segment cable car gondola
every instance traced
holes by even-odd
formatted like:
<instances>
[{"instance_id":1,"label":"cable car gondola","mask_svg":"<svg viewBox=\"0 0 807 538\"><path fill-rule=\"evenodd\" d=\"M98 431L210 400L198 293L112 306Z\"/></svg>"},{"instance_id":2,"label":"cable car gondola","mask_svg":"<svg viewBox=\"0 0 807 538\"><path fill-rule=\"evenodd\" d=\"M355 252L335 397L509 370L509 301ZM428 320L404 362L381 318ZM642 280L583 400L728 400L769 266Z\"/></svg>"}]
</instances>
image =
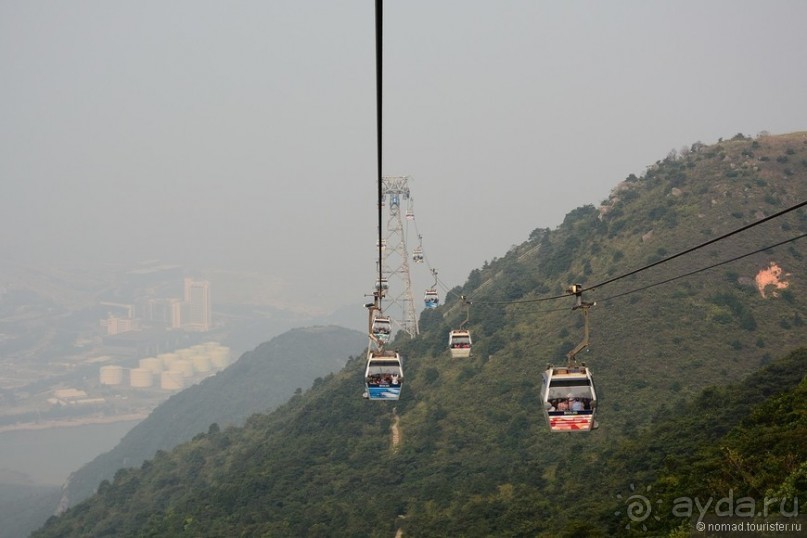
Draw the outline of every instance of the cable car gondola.
<instances>
[{"instance_id":1,"label":"cable car gondola","mask_svg":"<svg viewBox=\"0 0 807 538\"><path fill-rule=\"evenodd\" d=\"M461 296L462 305L466 310L466 318L460 325L459 329L451 330L449 334L449 339L448 343L450 352L452 358L468 358L471 353L472 343L470 331L463 328L469 320L470 314L470 308L471 302L467 300L465 296Z\"/></svg>"},{"instance_id":2,"label":"cable car gondola","mask_svg":"<svg viewBox=\"0 0 807 538\"><path fill-rule=\"evenodd\" d=\"M424 261L423 251L422 247L419 246L414 249L412 258L415 263L423 263Z\"/></svg>"},{"instance_id":3,"label":"cable car gondola","mask_svg":"<svg viewBox=\"0 0 807 538\"><path fill-rule=\"evenodd\" d=\"M466 358L470 356L472 342L469 330L452 330L449 334L449 347L452 358Z\"/></svg>"},{"instance_id":4,"label":"cable car gondola","mask_svg":"<svg viewBox=\"0 0 807 538\"><path fill-rule=\"evenodd\" d=\"M437 289L438 280L437 279L437 273L436 269L430 269L433 275L435 280L433 285L428 289L426 290L424 300L425 308L429 309L433 309L439 307L439 297Z\"/></svg>"},{"instance_id":5,"label":"cable car gondola","mask_svg":"<svg viewBox=\"0 0 807 538\"><path fill-rule=\"evenodd\" d=\"M551 432L587 432L598 427L595 417L597 402L596 392L591 372L585 363L577 364L576 355L588 347L589 339L588 309L595 304L582 302L582 286L575 284L566 291L575 294L577 302L573 309L580 309L584 316L584 338L574 349L567 353L567 367L558 367L548 364L546 371L542 374L543 382L541 390L541 397L547 422Z\"/></svg>"},{"instance_id":6,"label":"cable car gondola","mask_svg":"<svg viewBox=\"0 0 807 538\"><path fill-rule=\"evenodd\" d=\"M391 332L391 323L389 317L378 316L373 320L372 329L372 334L380 343L384 344L390 342Z\"/></svg>"},{"instance_id":7,"label":"cable car gondola","mask_svg":"<svg viewBox=\"0 0 807 538\"><path fill-rule=\"evenodd\" d=\"M425 294L424 301L426 309L433 309L439 307L439 296L437 290L432 288L427 290Z\"/></svg>"},{"instance_id":8,"label":"cable car gondola","mask_svg":"<svg viewBox=\"0 0 807 538\"><path fill-rule=\"evenodd\" d=\"M377 351L369 350L365 375L365 384L366 390L363 397L370 400L398 400L400 396L403 380L402 360L399 354L393 351Z\"/></svg>"},{"instance_id":9,"label":"cable car gondola","mask_svg":"<svg viewBox=\"0 0 807 538\"><path fill-rule=\"evenodd\" d=\"M597 400L593 381L590 370L586 366L572 367L549 367L543 374L542 397L544 404L546 418L551 432L567 432L590 431L598 426L594 419Z\"/></svg>"}]
</instances>

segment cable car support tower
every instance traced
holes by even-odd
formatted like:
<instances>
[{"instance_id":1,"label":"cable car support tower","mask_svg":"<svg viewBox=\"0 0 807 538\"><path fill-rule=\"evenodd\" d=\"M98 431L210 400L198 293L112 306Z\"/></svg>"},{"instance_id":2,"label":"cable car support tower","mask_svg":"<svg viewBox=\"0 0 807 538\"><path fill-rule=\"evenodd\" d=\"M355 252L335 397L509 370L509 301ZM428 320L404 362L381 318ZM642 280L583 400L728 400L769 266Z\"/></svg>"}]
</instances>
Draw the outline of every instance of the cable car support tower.
<instances>
[{"instance_id":1,"label":"cable car support tower","mask_svg":"<svg viewBox=\"0 0 807 538\"><path fill-rule=\"evenodd\" d=\"M413 337L419 332L412 290L409 266L409 254L406 242L406 230L401 209L402 204L406 203L406 216L411 212L409 176L383 176L382 181L383 196L386 201L387 217L381 272L388 281L387 304L384 310L396 326Z\"/></svg>"}]
</instances>

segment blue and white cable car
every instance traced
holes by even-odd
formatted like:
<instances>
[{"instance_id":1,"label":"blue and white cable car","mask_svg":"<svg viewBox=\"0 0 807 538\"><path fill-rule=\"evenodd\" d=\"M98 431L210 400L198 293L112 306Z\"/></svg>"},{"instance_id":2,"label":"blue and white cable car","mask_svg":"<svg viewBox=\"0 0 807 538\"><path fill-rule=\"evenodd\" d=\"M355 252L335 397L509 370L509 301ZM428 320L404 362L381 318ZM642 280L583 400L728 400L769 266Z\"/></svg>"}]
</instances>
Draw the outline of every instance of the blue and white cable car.
<instances>
[{"instance_id":1,"label":"blue and white cable car","mask_svg":"<svg viewBox=\"0 0 807 538\"><path fill-rule=\"evenodd\" d=\"M427 290L424 298L425 308L429 309L433 309L439 307L439 297L438 293L436 289L432 288Z\"/></svg>"},{"instance_id":2,"label":"blue and white cable car","mask_svg":"<svg viewBox=\"0 0 807 538\"><path fill-rule=\"evenodd\" d=\"M391 323L389 317L379 316L373 320L372 329L372 333L378 342L385 344L389 342L391 337Z\"/></svg>"},{"instance_id":3,"label":"blue and white cable car","mask_svg":"<svg viewBox=\"0 0 807 538\"><path fill-rule=\"evenodd\" d=\"M370 400L390 400L394 401L399 399L403 382L402 360L399 354L393 351L377 351L369 350L365 375L365 384L366 390L363 397Z\"/></svg>"}]
</instances>

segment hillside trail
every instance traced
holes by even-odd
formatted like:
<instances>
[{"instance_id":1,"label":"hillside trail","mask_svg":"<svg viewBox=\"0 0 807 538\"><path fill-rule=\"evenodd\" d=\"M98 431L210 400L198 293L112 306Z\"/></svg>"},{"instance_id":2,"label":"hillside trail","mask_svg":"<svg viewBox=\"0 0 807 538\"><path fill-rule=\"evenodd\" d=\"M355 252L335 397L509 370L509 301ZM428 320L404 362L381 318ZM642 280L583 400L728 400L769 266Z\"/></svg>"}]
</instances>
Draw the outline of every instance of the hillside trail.
<instances>
[{"instance_id":1,"label":"hillside trail","mask_svg":"<svg viewBox=\"0 0 807 538\"><path fill-rule=\"evenodd\" d=\"M399 443L400 445L401 435L399 423L400 419L397 413L397 408L393 408L393 415L394 419L391 427L392 435L392 445L393 451L397 450Z\"/></svg>"}]
</instances>

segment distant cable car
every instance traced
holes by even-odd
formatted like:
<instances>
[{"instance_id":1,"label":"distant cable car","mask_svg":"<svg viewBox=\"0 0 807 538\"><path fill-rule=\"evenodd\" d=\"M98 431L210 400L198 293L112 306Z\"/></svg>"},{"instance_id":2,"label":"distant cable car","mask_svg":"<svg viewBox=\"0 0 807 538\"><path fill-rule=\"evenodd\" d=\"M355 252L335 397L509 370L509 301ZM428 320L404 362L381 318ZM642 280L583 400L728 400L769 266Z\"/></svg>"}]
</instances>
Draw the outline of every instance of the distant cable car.
<instances>
[{"instance_id":1,"label":"distant cable car","mask_svg":"<svg viewBox=\"0 0 807 538\"><path fill-rule=\"evenodd\" d=\"M368 359L365 374L365 386L366 390L363 396L370 400L398 400L400 396L403 380L402 360L398 352L388 351L372 351L368 352Z\"/></svg>"},{"instance_id":2,"label":"distant cable car","mask_svg":"<svg viewBox=\"0 0 807 538\"><path fill-rule=\"evenodd\" d=\"M470 308L471 302L463 295L461 298L461 305L466 311L466 318L460 325L459 329L450 331L448 344L452 358L466 358L470 356L472 344L470 331L463 328L468 322L470 317Z\"/></svg>"},{"instance_id":3,"label":"distant cable car","mask_svg":"<svg viewBox=\"0 0 807 538\"><path fill-rule=\"evenodd\" d=\"M424 299L425 307L429 309L437 308L439 304L439 296L436 288L438 283L437 274L436 269L432 268L431 271L434 277L434 283L431 288L427 289Z\"/></svg>"},{"instance_id":4,"label":"distant cable car","mask_svg":"<svg viewBox=\"0 0 807 538\"><path fill-rule=\"evenodd\" d=\"M585 365L576 367L548 367L542 376L543 380L541 396L544 405L545 415L551 432L569 432L590 431L597 427L595 416L597 400L593 380L589 370Z\"/></svg>"},{"instance_id":5,"label":"distant cable car","mask_svg":"<svg viewBox=\"0 0 807 538\"><path fill-rule=\"evenodd\" d=\"M414 213L412 209L410 208L408 208L405 214L405 218L408 220L414 220Z\"/></svg>"},{"instance_id":6,"label":"distant cable car","mask_svg":"<svg viewBox=\"0 0 807 538\"><path fill-rule=\"evenodd\" d=\"M545 416L551 432L587 432L598 427L595 417L597 399L592 375L585 363L577 364L576 356L589 346L589 328L588 309L596 303L582 302L582 286L576 283L566 290L576 296L576 304L573 309L582 311L584 318L584 333L582 341L567 354L567 365L563 367L548 365L546 370L542 375L541 399L543 403Z\"/></svg>"},{"instance_id":7,"label":"distant cable car","mask_svg":"<svg viewBox=\"0 0 807 538\"><path fill-rule=\"evenodd\" d=\"M384 292L389 289L388 282L388 278L384 277L376 280L376 290L379 291Z\"/></svg>"},{"instance_id":8,"label":"distant cable car","mask_svg":"<svg viewBox=\"0 0 807 538\"><path fill-rule=\"evenodd\" d=\"M466 358L470 356L472 343L470 333L468 330L464 330L452 330L449 334L449 347L452 358Z\"/></svg>"},{"instance_id":9,"label":"distant cable car","mask_svg":"<svg viewBox=\"0 0 807 538\"><path fill-rule=\"evenodd\" d=\"M397 194L391 194L390 201L390 208L397 208L400 204L399 195Z\"/></svg>"},{"instance_id":10,"label":"distant cable car","mask_svg":"<svg viewBox=\"0 0 807 538\"><path fill-rule=\"evenodd\" d=\"M422 247L416 247L413 252L413 256L412 257L414 262L417 263L423 263L424 260L423 251Z\"/></svg>"},{"instance_id":11,"label":"distant cable car","mask_svg":"<svg viewBox=\"0 0 807 538\"><path fill-rule=\"evenodd\" d=\"M384 344L390 342L391 332L391 323L389 317L378 316L373 320L372 329L372 334L380 343Z\"/></svg>"}]
</instances>

